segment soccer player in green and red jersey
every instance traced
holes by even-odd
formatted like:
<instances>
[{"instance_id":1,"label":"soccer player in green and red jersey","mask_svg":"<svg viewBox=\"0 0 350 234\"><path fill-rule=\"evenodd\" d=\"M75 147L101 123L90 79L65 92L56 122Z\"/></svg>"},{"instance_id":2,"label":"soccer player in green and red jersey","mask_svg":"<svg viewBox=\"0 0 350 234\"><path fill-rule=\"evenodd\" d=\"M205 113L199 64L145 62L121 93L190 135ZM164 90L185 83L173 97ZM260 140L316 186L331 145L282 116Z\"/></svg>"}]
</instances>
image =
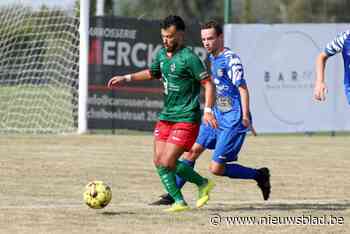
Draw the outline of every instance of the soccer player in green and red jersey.
<instances>
[{"instance_id":1,"label":"soccer player in green and red jersey","mask_svg":"<svg viewBox=\"0 0 350 234\"><path fill-rule=\"evenodd\" d=\"M177 173L188 181L197 185L199 190L196 206L201 207L206 204L209 199L209 194L214 186L214 182L199 175L193 168L178 160L183 153L190 150L195 141L198 134L201 117L199 98L200 90L200 86L203 86L205 90L205 105L203 119L204 122L215 128L217 127L217 123L211 108L214 104L215 90L214 86L204 66L197 55L194 54L192 50L184 46L184 37L185 25L183 20L178 16L170 15L164 19L161 25L161 35L164 47L158 51L154 59L150 68L139 72L111 78L108 83L108 87L116 86L125 81L161 79L164 86L164 106L159 116L159 120L155 126L154 135L154 163L161 180L166 190L173 198L176 202L166 211L173 212L182 211L190 209L184 199L180 189L176 186L175 177Z\"/></svg>"}]
</instances>

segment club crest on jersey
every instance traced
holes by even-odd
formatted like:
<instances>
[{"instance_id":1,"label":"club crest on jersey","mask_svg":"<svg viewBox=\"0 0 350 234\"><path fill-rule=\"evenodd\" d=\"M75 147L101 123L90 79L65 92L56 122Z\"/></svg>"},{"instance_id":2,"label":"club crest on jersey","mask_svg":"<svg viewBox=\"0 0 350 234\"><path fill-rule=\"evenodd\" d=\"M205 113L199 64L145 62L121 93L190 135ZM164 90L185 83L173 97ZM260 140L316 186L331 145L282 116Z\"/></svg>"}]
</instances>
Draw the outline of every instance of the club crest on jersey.
<instances>
[{"instance_id":1,"label":"club crest on jersey","mask_svg":"<svg viewBox=\"0 0 350 234\"><path fill-rule=\"evenodd\" d=\"M223 75L223 69L218 69L217 71L217 75L218 77L222 77Z\"/></svg>"},{"instance_id":2,"label":"club crest on jersey","mask_svg":"<svg viewBox=\"0 0 350 234\"><path fill-rule=\"evenodd\" d=\"M173 72L175 71L176 67L176 65L174 63L170 65L170 71Z\"/></svg>"}]
</instances>

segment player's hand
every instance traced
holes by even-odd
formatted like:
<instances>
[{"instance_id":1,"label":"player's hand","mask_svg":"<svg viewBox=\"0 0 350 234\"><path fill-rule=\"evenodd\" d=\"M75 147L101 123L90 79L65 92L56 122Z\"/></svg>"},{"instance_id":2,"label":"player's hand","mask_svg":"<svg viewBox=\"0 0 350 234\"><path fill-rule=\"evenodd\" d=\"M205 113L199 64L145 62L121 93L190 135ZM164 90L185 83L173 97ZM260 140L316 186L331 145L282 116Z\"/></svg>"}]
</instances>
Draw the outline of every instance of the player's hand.
<instances>
[{"instance_id":1,"label":"player's hand","mask_svg":"<svg viewBox=\"0 0 350 234\"><path fill-rule=\"evenodd\" d=\"M258 135L254 127L251 125L250 128L251 132L253 136L257 136Z\"/></svg>"},{"instance_id":2,"label":"player's hand","mask_svg":"<svg viewBox=\"0 0 350 234\"><path fill-rule=\"evenodd\" d=\"M323 82L319 82L315 84L314 93L314 99L318 101L325 101L326 99L326 94L328 91L325 83Z\"/></svg>"},{"instance_id":3,"label":"player's hand","mask_svg":"<svg viewBox=\"0 0 350 234\"><path fill-rule=\"evenodd\" d=\"M203 116L203 122L210 125L213 128L217 128L218 126L218 125L213 113L211 112L205 112Z\"/></svg>"},{"instance_id":4,"label":"player's hand","mask_svg":"<svg viewBox=\"0 0 350 234\"><path fill-rule=\"evenodd\" d=\"M127 81L127 77L125 76L115 76L113 77L109 80L107 85L109 88L114 87L115 87L126 81Z\"/></svg>"},{"instance_id":5,"label":"player's hand","mask_svg":"<svg viewBox=\"0 0 350 234\"><path fill-rule=\"evenodd\" d=\"M257 134L254 127L251 125L251 122L249 118L243 118L242 121L243 126L249 129L250 129L250 130L254 136L257 136Z\"/></svg>"},{"instance_id":6,"label":"player's hand","mask_svg":"<svg viewBox=\"0 0 350 234\"><path fill-rule=\"evenodd\" d=\"M242 121L243 126L247 128L250 128L251 123L249 118L243 118Z\"/></svg>"}]
</instances>

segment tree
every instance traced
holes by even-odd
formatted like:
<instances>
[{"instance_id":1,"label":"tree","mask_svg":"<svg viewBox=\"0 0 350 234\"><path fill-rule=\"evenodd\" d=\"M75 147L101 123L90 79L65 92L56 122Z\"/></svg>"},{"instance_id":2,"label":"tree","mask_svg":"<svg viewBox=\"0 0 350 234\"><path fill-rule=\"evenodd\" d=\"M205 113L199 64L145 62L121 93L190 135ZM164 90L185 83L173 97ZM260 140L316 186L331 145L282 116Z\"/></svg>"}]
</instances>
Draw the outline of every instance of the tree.
<instances>
[{"instance_id":1,"label":"tree","mask_svg":"<svg viewBox=\"0 0 350 234\"><path fill-rule=\"evenodd\" d=\"M347 9L350 9L350 0L263 0L232 0L232 13L233 23L303 23L350 22L350 16ZM224 0L167 0L150 0L146 1L136 0L114 0L115 4L118 4L121 16L151 19L161 19L170 14L177 14L183 17L186 22L203 22L211 18L223 23L224 7Z\"/></svg>"},{"instance_id":2,"label":"tree","mask_svg":"<svg viewBox=\"0 0 350 234\"><path fill-rule=\"evenodd\" d=\"M194 0L190 1L186 0L148 0L147 2L139 0L130 1L128 0L120 0L119 4L121 11L121 15L124 16L140 18L151 19L161 19L171 14L176 14L182 16L185 21L191 23L196 22L200 22L205 21L209 19L214 19L223 22L223 4L221 4L221 1L205 0Z\"/></svg>"}]
</instances>

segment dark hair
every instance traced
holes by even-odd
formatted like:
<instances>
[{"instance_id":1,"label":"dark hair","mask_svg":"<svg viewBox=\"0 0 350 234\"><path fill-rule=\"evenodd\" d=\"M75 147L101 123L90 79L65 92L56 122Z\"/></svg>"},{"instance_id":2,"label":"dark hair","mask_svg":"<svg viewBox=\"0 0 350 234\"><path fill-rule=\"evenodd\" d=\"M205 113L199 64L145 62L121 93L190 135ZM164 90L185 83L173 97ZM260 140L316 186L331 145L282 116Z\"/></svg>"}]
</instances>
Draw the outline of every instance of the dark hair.
<instances>
[{"instance_id":1,"label":"dark hair","mask_svg":"<svg viewBox=\"0 0 350 234\"><path fill-rule=\"evenodd\" d=\"M182 18L176 15L170 15L166 17L161 24L161 28L164 29L166 29L172 26L175 26L176 28L176 30L185 31L185 24Z\"/></svg>"},{"instance_id":2,"label":"dark hair","mask_svg":"<svg viewBox=\"0 0 350 234\"><path fill-rule=\"evenodd\" d=\"M222 26L215 21L214 20L210 20L212 21L209 21L201 25L201 29L209 29L213 28L215 31L217 36L220 36L223 32Z\"/></svg>"}]
</instances>

